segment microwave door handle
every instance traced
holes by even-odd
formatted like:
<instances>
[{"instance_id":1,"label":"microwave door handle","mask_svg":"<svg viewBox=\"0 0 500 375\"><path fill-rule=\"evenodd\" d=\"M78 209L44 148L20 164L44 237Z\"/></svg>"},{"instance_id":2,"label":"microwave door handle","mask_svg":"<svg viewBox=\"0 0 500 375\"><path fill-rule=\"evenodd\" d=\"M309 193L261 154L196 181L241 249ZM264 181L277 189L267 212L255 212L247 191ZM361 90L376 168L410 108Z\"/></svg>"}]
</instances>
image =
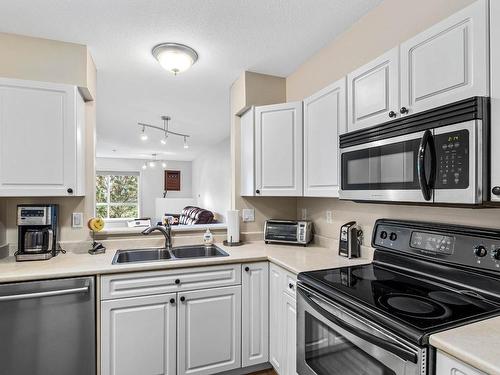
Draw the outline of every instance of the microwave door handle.
<instances>
[{"instance_id":1,"label":"microwave door handle","mask_svg":"<svg viewBox=\"0 0 500 375\"><path fill-rule=\"evenodd\" d=\"M431 200L432 196L432 189L434 185L435 178L436 172L436 155L434 141L432 133L430 130L426 130L423 135L420 143L417 155L417 170L419 183L424 199L427 201ZM429 180L427 180L426 173L426 166L425 168L426 160L426 150L428 146L430 151L431 157L431 167Z\"/></svg>"},{"instance_id":2,"label":"microwave door handle","mask_svg":"<svg viewBox=\"0 0 500 375\"><path fill-rule=\"evenodd\" d=\"M372 344L390 352L405 360L410 361L413 363L418 363L418 358L417 354L401 347L391 342L362 330L347 323L326 310L314 301L314 297L310 295L305 295L302 291L298 291L305 297L306 297L310 305L320 313L339 327L353 335Z\"/></svg>"}]
</instances>

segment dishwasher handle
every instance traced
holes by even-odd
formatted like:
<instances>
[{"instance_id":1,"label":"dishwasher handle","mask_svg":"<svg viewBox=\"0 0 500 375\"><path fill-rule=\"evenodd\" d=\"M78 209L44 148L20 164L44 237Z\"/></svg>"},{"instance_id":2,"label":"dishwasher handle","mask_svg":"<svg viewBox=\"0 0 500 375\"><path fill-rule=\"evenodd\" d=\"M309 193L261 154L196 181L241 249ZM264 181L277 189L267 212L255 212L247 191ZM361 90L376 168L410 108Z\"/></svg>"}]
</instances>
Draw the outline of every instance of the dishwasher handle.
<instances>
[{"instance_id":1,"label":"dishwasher handle","mask_svg":"<svg viewBox=\"0 0 500 375\"><path fill-rule=\"evenodd\" d=\"M88 283L82 287L63 289L51 291L28 293L10 295L0 296L0 302L21 300L46 297L66 295L70 294L85 293L89 292L90 285Z\"/></svg>"}]
</instances>

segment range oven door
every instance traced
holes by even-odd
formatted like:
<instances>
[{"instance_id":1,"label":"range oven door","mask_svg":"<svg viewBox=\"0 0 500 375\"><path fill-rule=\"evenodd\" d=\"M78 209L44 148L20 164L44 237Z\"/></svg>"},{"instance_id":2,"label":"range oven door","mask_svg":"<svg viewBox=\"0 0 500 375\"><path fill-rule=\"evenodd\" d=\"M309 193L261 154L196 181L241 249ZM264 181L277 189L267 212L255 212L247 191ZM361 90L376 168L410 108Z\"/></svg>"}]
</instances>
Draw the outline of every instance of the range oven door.
<instances>
[{"instance_id":1,"label":"range oven door","mask_svg":"<svg viewBox=\"0 0 500 375\"><path fill-rule=\"evenodd\" d=\"M426 349L414 346L396 337L372 323L349 312L339 305L322 297L299 284L297 306L297 371L299 375L421 375L426 374Z\"/></svg>"},{"instance_id":2,"label":"range oven door","mask_svg":"<svg viewBox=\"0 0 500 375\"><path fill-rule=\"evenodd\" d=\"M482 120L472 120L466 122L365 143L341 149L341 187L339 194L341 199L368 201L423 202L434 203L478 204L485 200L483 189L483 163Z\"/></svg>"}]
</instances>

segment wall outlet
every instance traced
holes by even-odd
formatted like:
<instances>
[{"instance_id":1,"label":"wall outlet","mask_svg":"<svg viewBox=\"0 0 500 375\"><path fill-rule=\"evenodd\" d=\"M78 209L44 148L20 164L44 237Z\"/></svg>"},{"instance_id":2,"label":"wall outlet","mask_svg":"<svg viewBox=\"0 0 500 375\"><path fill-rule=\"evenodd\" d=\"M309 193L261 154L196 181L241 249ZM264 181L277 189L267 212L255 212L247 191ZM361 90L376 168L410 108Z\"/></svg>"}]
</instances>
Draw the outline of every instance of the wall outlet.
<instances>
[{"instance_id":1,"label":"wall outlet","mask_svg":"<svg viewBox=\"0 0 500 375\"><path fill-rule=\"evenodd\" d=\"M243 209L242 212L242 218L243 222L254 222L255 220L255 210L253 209Z\"/></svg>"},{"instance_id":2,"label":"wall outlet","mask_svg":"<svg viewBox=\"0 0 500 375\"><path fill-rule=\"evenodd\" d=\"M301 213L301 220L307 220L307 208L302 208Z\"/></svg>"},{"instance_id":3,"label":"wall outlet","mask_svg":"<svg viewBox=\"0 0 500 375\"><path fill-rule=\"evenodd\" d=\"M77 212L72 214L72 228L83 228L83 213L79 212Z\"/></svg>"},{"instance_id":4,"label":"wall outlet","mask_svg":"<svg viewBox=\"0 0 500 375\"><path fill-rule=\"evenodd\" d=\"M326 220L327 224L332 224L333 222L333 212L329 210L327 211L326 212Z\"/></svg>"}]
</instances>

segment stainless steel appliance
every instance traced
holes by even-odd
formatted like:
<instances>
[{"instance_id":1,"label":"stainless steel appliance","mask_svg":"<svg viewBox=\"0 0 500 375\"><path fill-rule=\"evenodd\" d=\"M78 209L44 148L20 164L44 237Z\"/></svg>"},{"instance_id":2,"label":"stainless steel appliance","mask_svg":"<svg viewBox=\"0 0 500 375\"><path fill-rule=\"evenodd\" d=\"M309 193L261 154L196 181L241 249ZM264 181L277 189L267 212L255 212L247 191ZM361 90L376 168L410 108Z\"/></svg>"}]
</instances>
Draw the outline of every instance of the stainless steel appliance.
<instances>
[{"instance_id":1,"label":"stainless steel appliance","mask_svg":"<svg viewBox=\"0 0 500 375\"><path fill-rule=\"evenodd\" d=\"M374 127L344 134L340 137L341 159L341 188L339 192L340 199L367 201L411 202L449 204L478 205L488 200L489 135L489 98L476 97L408 116Z\"/></svg>"},{"instance_id":2,"label":"stainless steel appliance","mask_svg":"<svg viewBox=\"0 0 500 375\"><path fill-rule=\"evenodd\" d=\"M371 243L375 249L374 260L371 264L300 273L298 277L297 318L297 370L300 375L353 375L357 374L412 375L434 375L435 351L429 344L429 336L434 333L500 314L500 231L432 223L425 223L382 219L376 222Z\"/></svg>"},{"instance_id":3,"label":"stainless steel appliance","mask_svg":"<svg viewBox=\"0 0 500 375\"><path fill-rule=\"evenodd\" d=\"M16 261L37 260L44 260L49 259L57 254L58 224L58 206L54 204L46 204L42 205L18 205L17 210L18 240L18 250L16 254Z\"/></svg>"},{"instance_id":4,"label":"stainless steel appliance","mask_svg":"<svg viewBox=\"0 0 500 375\"><path fill-rule=\"evenodd\" d=\"M363 232L354 220L341 226L340 230L339 243L339 255L349 258L353 258L360 257L361 251L361 244Z\"/></svg>"},{"instance_id":5,"label":"stainless steel appliance","mask_svg":"<svg viewBox=\"0 0 500 375\"><path fill-rule=\"evenodd\" d=\"M76 278L4 284L0 286L0 374L16 375L48 374L53 375L94 375L96 371L96 343L94 277Z\"/></svg>"},{"instance_id":6,"label":"stainless steel appliance","mask_svg":"<svg viewBox=\"0 0 500 375\"><path fill-rule=\"evenodd\" d=\"M265 243L269 243L274 242L307 245L312 239L312 222L308 221L286 220L281 220L271 219L266 221L264 227L264 237Z\"/></svg>"}]
</instances>

